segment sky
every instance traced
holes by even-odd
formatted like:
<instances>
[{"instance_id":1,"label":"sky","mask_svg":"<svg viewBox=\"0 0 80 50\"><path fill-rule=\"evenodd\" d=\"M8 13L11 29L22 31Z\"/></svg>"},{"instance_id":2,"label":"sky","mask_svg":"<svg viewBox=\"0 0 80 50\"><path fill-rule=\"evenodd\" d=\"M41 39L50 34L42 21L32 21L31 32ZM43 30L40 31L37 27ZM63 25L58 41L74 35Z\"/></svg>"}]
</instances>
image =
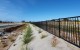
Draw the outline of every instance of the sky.
<instances>
[{"instance_id":1,"label":"sky","mask_svg":"<svg viewBox=\"0 0 80 50\"><path fill-rule=\"evenodd\" d=\"M25 20L26 21L41 21L55 19L67 17L80 16L80 0L0 0L0 20L5 21L17 21L17 22Z\"/></svg>"}]
</instances>

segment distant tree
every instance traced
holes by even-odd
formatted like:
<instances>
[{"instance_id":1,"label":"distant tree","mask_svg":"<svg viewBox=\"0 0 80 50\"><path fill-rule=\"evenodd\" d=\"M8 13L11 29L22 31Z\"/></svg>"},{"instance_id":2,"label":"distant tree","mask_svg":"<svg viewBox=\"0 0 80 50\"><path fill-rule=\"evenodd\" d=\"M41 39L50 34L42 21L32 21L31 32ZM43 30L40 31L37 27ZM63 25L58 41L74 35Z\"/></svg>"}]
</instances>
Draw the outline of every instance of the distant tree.
<instances>
[{"instance_id":1,"label":"distant tree","mask_svg":"<svg viewBox=\"0 0 80 50\"><path fill-rule=\"evenodd\" d=\"M1 21L0 21L1 24L3 22Z\"/></svg>"},{"instance_id":2,"label":"distant tree","mask_svg":"<svg viewBox=\"0 0 80 50\"><path fill-rule=\"evenodd\" d=\"M26 21L23 20L22 22L24 23Z\"/></svg>"}]
</instances>

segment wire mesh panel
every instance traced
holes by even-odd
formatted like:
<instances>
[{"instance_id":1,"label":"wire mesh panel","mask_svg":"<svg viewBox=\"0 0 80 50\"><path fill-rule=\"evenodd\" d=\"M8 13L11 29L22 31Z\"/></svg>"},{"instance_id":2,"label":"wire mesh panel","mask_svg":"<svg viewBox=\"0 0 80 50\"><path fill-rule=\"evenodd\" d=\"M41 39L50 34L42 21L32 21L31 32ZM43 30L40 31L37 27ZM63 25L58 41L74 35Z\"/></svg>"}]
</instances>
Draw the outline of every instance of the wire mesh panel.
<instances>
[{"instance_id":1,"label":"wire mesh panel","mask_svg":"<svg viewBox=\"0 0 80 50\"><path fill-rule=\"evenodd\" d=\"M48 30L51 34L52 32L52 21L48 21Z\"/></svg>"},{"instance_id":2,"label":"wire mesh panel","mask_svg":"<svg viewBox=\"0 0 80 50\"><path fill-rule=\"evenodd\" d=\"M43 22L40 23L42 23L41 27L45 30L46 30L46 24L44 20Z\"/></svg>"},{"instance_id":3,"label":"wire mesh panel","mask_svg":"<svg viewBox=\"0 0 80 50\"><path fill-rule=\"evenodd\" d=\"M77 43L80 48L80 17L77 17L77 29L78 29L77 33L78 31L77 36Z\"/></svg>"},{"instance_id":4,"label":"wire mesh panel","mask_svg":"<svg viewBox=\"0 0 80 50\"><path fill-rule=\"evenodd\" d=\"M60 19L60 37L73 44L80 47L80 43L79 45L80 41L79 40L80 36L79 33L80 35L79 30L80 26L79 28L80 18L79 20L80 17L73 17L71 18L64 18Z\"/></svg>"},{"instance_id":5,"label":"wire mesh panel","mask_svg":"<svg viewBox=\"0 0 80 50\"><path fill-rule=\"evenodd\" d=\"M55 20L54 27L54 35L59 36L59 20L57 20L59 19Z\"/></svg>"}]
</instances>

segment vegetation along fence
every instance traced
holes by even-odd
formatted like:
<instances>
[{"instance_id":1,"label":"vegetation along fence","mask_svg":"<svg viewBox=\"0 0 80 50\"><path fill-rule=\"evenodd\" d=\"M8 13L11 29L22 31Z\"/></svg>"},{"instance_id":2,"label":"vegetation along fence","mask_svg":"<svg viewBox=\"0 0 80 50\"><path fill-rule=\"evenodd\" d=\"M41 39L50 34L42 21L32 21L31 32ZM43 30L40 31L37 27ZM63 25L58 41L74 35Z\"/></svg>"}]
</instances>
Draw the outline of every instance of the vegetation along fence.
<instances>
[{"instance_id":1,"label":"vegetation along fence","mask_svg":"<svg viewBox=\"0 0 80 50\"><path fill-rule=\"evenodd\" d=\"M33 22L32 23L41 28L49 32L54 35L59 37L67 41L80 48L80 16L78 16L74 17L62 18L50 20L45 21Z\"/></svg>"}]
</instances>

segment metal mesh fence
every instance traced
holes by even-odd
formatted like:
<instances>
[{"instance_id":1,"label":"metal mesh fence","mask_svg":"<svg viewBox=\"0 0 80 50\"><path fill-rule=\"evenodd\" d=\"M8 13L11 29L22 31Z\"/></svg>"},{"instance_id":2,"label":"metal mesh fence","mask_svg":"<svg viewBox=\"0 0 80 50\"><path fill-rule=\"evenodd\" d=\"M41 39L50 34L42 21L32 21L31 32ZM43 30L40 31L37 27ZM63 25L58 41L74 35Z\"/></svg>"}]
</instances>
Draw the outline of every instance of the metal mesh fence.
<instances>
[{"instance_id":1,"label":"metal mesh fence","mask_svg":"<svg viewBox=\"0 0 80 50\"><path fill-rule=\"evenodd\" d=\"M32 23L39 27L49 32L54 35L59 37L71 43L76 46L80 47L80 16L75 17L61 18L52 20L42 21L38 22L34 22Z\"/></svg>"}]
</instances>

